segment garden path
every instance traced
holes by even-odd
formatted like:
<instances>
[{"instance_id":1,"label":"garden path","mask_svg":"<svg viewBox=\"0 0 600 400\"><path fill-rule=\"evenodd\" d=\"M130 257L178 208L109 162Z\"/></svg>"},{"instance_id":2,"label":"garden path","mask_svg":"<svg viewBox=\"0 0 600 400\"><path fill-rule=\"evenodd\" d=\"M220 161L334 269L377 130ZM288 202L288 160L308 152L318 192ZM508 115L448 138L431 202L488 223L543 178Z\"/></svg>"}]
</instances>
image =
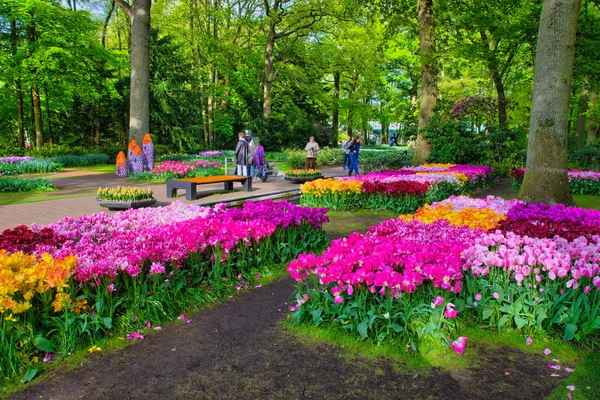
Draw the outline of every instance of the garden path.
<instances>
[{"instance_id":1,"label":"garden path","mask_svg":"<svg viewBox=\"0 0 600 400\"><path fill-rule=\"evenodd\" d=\"M111 354L95 353L75 371L58 370L48 373L22 391L14 395L13 399L235 399L389 399L408 398L431 399L541 399L549 394L558 381L550 376L541 355L524 354L509 348L496 349L478 348L480 364L466 369L459 369L450 373L433 368L425 373L403 372L386 359L370 360L350 356L345 350L326 344L308 344L299 339L283 326L294 283L289 277L267 286L241 294L229 301L191 315L192 323L180 321L164 326L162 331L149 335L145 339ZM387 215L344 216L352 227L361 222L364 229L382 221ZM336 236L350 233L336 230Z\"/></svg>"}]
</instances>

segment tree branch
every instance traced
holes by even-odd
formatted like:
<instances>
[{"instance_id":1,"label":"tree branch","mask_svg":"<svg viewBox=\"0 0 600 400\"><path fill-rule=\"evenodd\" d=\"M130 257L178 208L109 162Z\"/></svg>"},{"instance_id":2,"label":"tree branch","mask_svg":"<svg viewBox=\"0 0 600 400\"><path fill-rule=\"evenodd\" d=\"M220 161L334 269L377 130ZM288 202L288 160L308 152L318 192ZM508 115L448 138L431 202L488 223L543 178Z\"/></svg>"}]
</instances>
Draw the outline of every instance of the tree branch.
<instances>
[{"instance_id":1,"label":"tree branch","mask_svg":"<svg viewBox=\"0 0 600 400\"><path fill-rule=\"evenodd\" d=\"M130 4L127 1L123 0L114 0L117 5L123 10L130 20L132 17L132 8Z\"/></svg>"}]
</instances>

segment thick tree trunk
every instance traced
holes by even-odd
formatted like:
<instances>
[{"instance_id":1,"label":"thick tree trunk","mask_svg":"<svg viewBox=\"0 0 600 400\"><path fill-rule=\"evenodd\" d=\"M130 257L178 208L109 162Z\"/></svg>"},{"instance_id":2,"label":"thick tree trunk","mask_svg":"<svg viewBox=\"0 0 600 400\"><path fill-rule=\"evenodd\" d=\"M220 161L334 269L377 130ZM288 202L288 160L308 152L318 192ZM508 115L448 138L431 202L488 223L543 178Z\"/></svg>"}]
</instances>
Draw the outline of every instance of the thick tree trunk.
<instances>
[{"instance_id":1,"label":"thick tree trunk","mask_svg":"<svg viewBox=\"0 0 600 400\"><path fill-rule=\"evenodd\" d=\"M131 9L131 82L130 97L129 140L135 140L139 143L142 143L143 136L150 131L150 126L149 109L150 105L149 92L149 60L150 38L150 20L151 0L135 0Z\"/></svg>"},{"instance_id":2,"label":"thick tree trunk","mask_svg":"<svg viewBox=\"0 0 600 400\"><path fill-rule=\"evenodd\" d=\"M276 35L276 26L274 21L269 24L267 41L265 51L264 87L263 88L263 117L265 125L269 124L272 109L271 98L271 91L273 79L273 69L274 57L273 52Z\"/></svg>"},{"instance_id":3,"label":"thick tree trunk","mask_svg":"<svg viewBox=\"0 0 600 400\"><path fill-rule=\"evenodd\" d=\"M36 142L36 147L38 150L42 148L44 143L43 132L42 112L39 91L35 84L34 84L31 89L32 102L33 106L33 112L35 129L36 135L35 134Z\"/></svg>"},{"instance_id":4,"label":"thick tree trunk","mask_svg":"<svg viewBox=\"0 0 600 400\"><path fill-rule=\"evenodd\" d=\"M340 83L341 76L340 72L335 72L334 75L333 105L332 116L332 134L331 143L332 147L338 147L339 125L339 105Z\"/></svg>"},{"instance_id":5,"label":"thick tree trunk","mask_svg":"<svg viewBox=\"0 0 600 400\"><path fill-rule=\"evenodd\" d=\"M430 125L430 120L434 112L434 108L436 104L438 92L437 83L436 48L435 19L433 7L433 0L418 0L418 18L421 61L421 99L419 115L418 133L415 152L414 164L419 165L425 163L431 152L431 146L423 136L422 130Z\"/></svg>"},{"instance_id":6,"label":"thick tree trunk","mask_svg":"<svg viewBox=\"0 0 600 400\"><path fill-rule=\"evenodd\" d=\"M590 144L594 142L598 139L597 135L600 127L597 114L596 114L598 106L598 92L591 92L590 97L591 111L589 121L587 128L587 143Z\"/></svg>"},{"instance_id":7,"label":"thick tree trunk","mask_svg":"<svg viewBox=\"0 0 600 400\"><path fill-rule=\"evenodd\" d=\"M581 4L581 0L544 0L540 22L535 64L535 73L525 178L519 194L522 201L535 202L573 204L567 173L568 169L567 147L570 92L573 71L576 31Z\"/></svg>"},{"instance_id":8,"label":"thick tree trunk","mask_svg":"<svg viewBox=\"0 0 600 400\"><path fill-rule=\"evenodd\" d=\"M577 118L575 134L576 142L578 146L586 144L586 127L587 113L589 100L588 91L584 91L580 94L579 99L577 113Z\"/></svg>"}]
</instances>

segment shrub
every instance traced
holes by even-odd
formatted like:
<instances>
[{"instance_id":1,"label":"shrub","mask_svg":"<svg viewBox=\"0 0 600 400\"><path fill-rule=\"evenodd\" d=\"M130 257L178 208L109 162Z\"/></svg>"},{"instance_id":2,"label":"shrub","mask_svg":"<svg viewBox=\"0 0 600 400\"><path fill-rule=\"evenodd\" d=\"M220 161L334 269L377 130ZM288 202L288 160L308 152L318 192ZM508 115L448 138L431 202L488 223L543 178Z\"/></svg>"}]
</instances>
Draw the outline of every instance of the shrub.
<instances>
[{"instance_id":1,"label":"shrub","mask_svg":"<svg viewBox=\"0 0 600 400\"><path fill-rule=\"evenodd\" d=\"M34 159L29 161L24 161L17 163L0 163L0 173L4 175L16 175L32 173L42 173L57 172L62 170L62 165L57 163L52 162L48 160L38 160Z\"/></svg>"},{"instance_id":2,"label":"shrub","mask_svg":"<svg viewBox=\"0 0 600 400\"><path fill-rule=\"evenodd\" d=\"M66 155L56 156L51 158L45 159L52 163L57 163L66 168L109 164L109 156L105 154L89 154L87 155L78 156L70 155Z\"/></svg>"},{"instance_id":3,"label":"shrub","mask_svg":"<svg viewBox=\"0 0 600 400\"><path fill-rule=\"evenodd\" d=\"M5 178L0 178L0 192L10 193L11 192L45 191L51 191L55 189L54 184L50 181L42 179L31 179L9 178L3 177Z\"/></svg>"}]
</instances>

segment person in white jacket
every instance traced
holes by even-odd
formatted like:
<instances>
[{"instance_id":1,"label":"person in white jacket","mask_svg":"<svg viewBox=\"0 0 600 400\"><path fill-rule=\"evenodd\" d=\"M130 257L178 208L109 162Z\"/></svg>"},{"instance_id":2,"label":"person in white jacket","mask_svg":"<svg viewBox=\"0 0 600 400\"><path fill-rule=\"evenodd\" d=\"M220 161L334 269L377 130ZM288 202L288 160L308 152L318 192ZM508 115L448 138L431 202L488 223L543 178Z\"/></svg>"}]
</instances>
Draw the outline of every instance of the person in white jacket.
<instances>
[{"instance_id":1,"label":"person in white jacket","mask_svg":"<svg viewBox=\"0 0 600 400\"><path fill-rule=\"evenodd\" d=\"M316 143L314 138L315 137L311 136L308 143L305 147L306 152L306 156L305 169L316 169L316 161L317 155L320 150L318 143Z\"/></svg>"}]
</instances>

